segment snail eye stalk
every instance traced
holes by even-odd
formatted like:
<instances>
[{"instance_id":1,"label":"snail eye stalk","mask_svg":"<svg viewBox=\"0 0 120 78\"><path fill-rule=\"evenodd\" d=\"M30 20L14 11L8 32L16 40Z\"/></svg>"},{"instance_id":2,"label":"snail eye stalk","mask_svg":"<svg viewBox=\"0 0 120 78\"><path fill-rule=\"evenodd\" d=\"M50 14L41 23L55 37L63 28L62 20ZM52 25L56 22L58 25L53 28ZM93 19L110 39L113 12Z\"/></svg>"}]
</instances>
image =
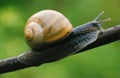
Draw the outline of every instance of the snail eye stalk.
<instances>
[{"instance_id":1,"label":"snail eye stalk","mask_svg":"<svg viewBox=\"0 0 120 78\"><path fill-rule=\"evenodd\" d=\"M110 19L112 18L108 18L103 20L98 21L98 20L104 13L104 11L103 11L92 21L99 24L112 20Z\"/></svg>"}]
</instances>

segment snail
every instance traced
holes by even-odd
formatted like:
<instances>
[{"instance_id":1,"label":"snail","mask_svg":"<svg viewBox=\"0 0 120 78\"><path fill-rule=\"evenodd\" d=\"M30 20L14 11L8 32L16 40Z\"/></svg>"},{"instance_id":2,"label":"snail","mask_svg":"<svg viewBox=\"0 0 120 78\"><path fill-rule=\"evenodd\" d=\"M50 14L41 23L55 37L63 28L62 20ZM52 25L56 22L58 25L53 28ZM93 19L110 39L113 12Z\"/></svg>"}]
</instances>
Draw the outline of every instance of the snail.
<instances>
[{"instance_id":1,"label":"snail","mask_svg":"<svg viewBox=\"0 0 120 78\"><path fill-rule=\"evenodd\" d=\"M73 29L72 25L66 17L62 14L56 11L52 10L44 10L35 14L29 18L26 24L25 29L25 38L27 43L31 48L31 49L29 52L21 54L23 55L18 56L18 60L22 63L26 65L32 66L36 66L40 65L44 63L48 63L51 62L56 61L70 55L74 54L84 48L88 45L92 43L97 39L99 34L103 31L103 28L101 27L101 23L105 22L111 19L109 18L104 20L98 21L99 17L104 13L102 11L96 18L89 22L82 25L78 26L74 28Z\"/></svg>"}]
</instances>

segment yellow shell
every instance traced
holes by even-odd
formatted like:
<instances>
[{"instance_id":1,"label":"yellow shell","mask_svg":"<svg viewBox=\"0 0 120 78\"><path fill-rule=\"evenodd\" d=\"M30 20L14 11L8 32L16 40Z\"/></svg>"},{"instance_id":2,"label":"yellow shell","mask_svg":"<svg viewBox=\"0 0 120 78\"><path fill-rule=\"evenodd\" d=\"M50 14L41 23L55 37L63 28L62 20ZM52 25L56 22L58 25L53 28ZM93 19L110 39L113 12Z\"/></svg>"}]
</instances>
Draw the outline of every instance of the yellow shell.
<instances>
[{"instance_id":1,"label":"yellow shell","mask_svg":"<svg viewBox=\"0 0 120 78\"><path fill-rule=\"evenodd\" d=\"M25 29L25 36L27 43L31 46L36 46L37 43L37 46L45 45L51 43L53 43L68 36L71 32L73 27L72 26L68 19L62 14L56 11L52 10L45 10L41 11L35 14L28 19Z\"/></svg>"}]
</instances>

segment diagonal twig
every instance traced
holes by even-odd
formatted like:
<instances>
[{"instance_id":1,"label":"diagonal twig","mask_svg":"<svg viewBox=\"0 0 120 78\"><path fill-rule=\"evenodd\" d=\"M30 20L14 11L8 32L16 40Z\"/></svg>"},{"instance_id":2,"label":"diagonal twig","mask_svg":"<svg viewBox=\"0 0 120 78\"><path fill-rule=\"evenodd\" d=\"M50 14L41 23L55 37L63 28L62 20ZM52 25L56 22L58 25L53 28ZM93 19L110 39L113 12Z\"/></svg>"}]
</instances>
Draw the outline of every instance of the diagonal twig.
<instances>
[{"instance_id":1,"label":"diagonal twig","mask_svg":"<svg viewBox=\"0 0 120 78\"><path fill-rule=\"evenodd\" d=\"M90 49L100 46L110 43L111 43L120 39L120 25L118 25L113 27L112 27L103 31L99 36L97 40L91 44L79 51L78 53L83 52ZM2 60L0 60L0 74L3 73L9 72L17 70L27 68L32 66L28 66L21 63L17 60L17 57L11 57L13 58L9 58ZM76 52L75 54L77 54Z\"/></svg>"}]
</instances>

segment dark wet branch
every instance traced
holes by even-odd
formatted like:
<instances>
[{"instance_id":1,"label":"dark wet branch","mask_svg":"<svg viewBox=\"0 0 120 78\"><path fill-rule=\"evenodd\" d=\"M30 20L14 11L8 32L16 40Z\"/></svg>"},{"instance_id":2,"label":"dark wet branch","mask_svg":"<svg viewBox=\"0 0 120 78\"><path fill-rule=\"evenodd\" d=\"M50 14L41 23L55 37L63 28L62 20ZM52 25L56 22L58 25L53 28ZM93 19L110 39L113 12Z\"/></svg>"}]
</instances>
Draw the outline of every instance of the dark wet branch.
<instances>
[{"instance_id":1,"label":"dark wet branch","mask_svg":"<svg viewBox=\"0 0 120 78\"><path fill-rule=\"evenodd\" d=\"M107 44L118 40L120 39L120 25L116 25L118 26L115 26L111 28L104 30L99 36L97 40L93 43L89 45L83 49L78 52L79 53L93 48ZM17 70L22 69L29 67L30 67L32 66L27 66L21 63L17 60L17 57L11 57L13 58L9 58L2 60L0 60L0 73L4 73Z\"/></svg>"}]
</instances>

